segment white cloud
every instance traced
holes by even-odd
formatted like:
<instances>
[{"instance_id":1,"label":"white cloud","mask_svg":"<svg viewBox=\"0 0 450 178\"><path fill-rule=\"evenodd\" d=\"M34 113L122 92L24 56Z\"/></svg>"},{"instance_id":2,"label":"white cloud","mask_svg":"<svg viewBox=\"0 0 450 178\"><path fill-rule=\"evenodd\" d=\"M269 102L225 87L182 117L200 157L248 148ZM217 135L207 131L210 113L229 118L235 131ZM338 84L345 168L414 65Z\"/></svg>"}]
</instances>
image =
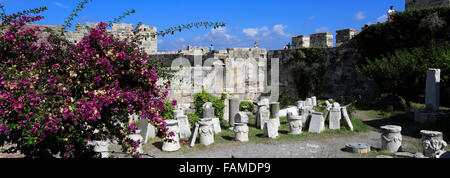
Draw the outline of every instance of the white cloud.
<instances>
[{"instance_id":1,"label":"white cloud","mask_svg":"<svg viewBox=\"0 0 450 178\"><path fill-rule=\"evenodd\" d=\"M243 29L243 32L246 37L250 39L254 39L259 40L267 38L270 36L271 32L265 25L264 27L260 28L249 28Z\"/></svg>"},{"instance_id":2,"label":"white cloud","mask_svg":"<svg viewBox=\"0 0 450 178\"><path fill-rule=\"evenodd\" d=\"M272 30L265 26L260 28L247 28L242 31L246 37L247 39L254 40L271 40L277 37L287 38L291 37L291 34L290 34L285 31L287 28L287 26L285 25L279 24L272 26Z\"/></svg>"},{"instance_id":3,"label":"white cloud","mask_svg":"<svg viewBox=\"0 0 450 178\"><path fill-rule=\"evenodd\" d=\"M307 19L312 20L316 19L316 16L312 16Z\"/></svg>"},{"instance_id":4,"label":"white cloud","mask_svg":"<svg viewBox=\"0 0 450 178\"><path fill-rule=\"evenodd\" d=\"M282 37L291 37L292 35L288 33L285 32L285 30L287 27L286 25L278 24L274 26L272 30L274 34L275 33L277 35L278 35Z\"/></svg>"},{"instance_id":5,"label":"white cloud","mask_svg":"<svg viewBox=\"0 0 450 178\"><path fill-rule=\"evenodd\" d=\"M330 29L327 27L321 27L319 28L318 28L314 31L317 33L330 32Z\"/></svg>"},{"instance_id":6,"label":"white cloud","mask_svg":"<svg viewBox=\"0 0 450 178\"><path fill-rule=\"evenodd\" d=\"M164 42L164 40L160 39L158 39L157 42L159 44Z\"/></svg>"},{"instance_id":7,"label":"white cloud","mask_svg":"<svg viewBox=\"0 0 450 178\"><path fill-rule=\"evenodd\" d=\"M355 14L354 19L359 20L364 20L366 17L364 12L360 11L359 12Z\"/></svg>"}]
</instances>

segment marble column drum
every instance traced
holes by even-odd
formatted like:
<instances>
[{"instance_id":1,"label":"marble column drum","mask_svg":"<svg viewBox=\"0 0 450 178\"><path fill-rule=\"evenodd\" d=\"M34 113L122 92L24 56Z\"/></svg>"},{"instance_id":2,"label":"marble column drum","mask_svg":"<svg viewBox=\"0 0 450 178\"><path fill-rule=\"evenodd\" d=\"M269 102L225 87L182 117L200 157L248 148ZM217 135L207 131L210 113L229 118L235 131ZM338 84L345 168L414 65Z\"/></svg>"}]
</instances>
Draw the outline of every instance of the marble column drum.
<instances>
[{"instance_id":1,"label":"marble column drum","mask_svg":"<svg viewBox=\"0 0 450 178\"><path fill-rule=\"evenodd\" d=\"M166 120L166 127L168 128L167 133L173 132L175 134L173 135L168 137L168 139L163 142L162 150L167 152L171 152L179 150L181 147L179 141L179 130L178 121L176 120Z\"/></svg>"},{"instance_id":2,"label":"marble column drum","mask_svg":"<svg viewBox=\"0 0 450 178\"><path fill-rule=\"evenodd\" d=\"M294 113L289 112L287 117L289 125L290 130L289 134L296 135L300 135L302 132L302 117L297 115L292 114Z\"/></svg>"},{"instance_id":3,"label":"marble column drum","mask_svg":"<svg viewBox=\"0 0 450 178\"><path fill-rule=\"evenodd\" d=\"M381 126L382 135L381 133L382 150L393 153L397 152L401 150L402 140L401 129L403 129L399 126L391 125Z\"/></svg>"},{"instance_id":4,"label":"marble column drum","mask_svg":"<svg viewBox=\"0 0 450 178\"><path fill-rule=\"evenodd\" d=\"M207 146L213 143L214 143L214 133L212 119L208 118L204 118L199 121L199 135L200 144Z\"/></svg>"},{"instance_id":5,"label":"marble column drum","mask_svg":"<svg viewBox=\"0 0 450 178\"><path fill-rule=\"evenodd\" d=\"M235 133L235 137L236 141L244 142L248 142L249 140L248 136L249 130L249 129L246 123L235 123L234 131Z\"/></svg>"}]
</instances>

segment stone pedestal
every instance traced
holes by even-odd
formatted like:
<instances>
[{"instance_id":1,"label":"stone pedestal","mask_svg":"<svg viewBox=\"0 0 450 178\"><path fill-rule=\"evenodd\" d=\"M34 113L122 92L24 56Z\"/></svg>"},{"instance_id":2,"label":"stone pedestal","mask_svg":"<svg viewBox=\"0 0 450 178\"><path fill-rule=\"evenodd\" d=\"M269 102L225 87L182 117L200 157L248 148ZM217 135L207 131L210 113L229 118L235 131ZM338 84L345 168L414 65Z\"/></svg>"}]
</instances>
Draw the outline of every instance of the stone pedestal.
<instances>
[{"instance_id":1,"label":"stone pedestal","mask_svg":"<svg viewBox=\"0 0 450 178\"><path fill-rule=\"evenodd\" d=\"M272 138L274 139L278 137L278 129L277 120L275 119L269 119L264 125L264 136L267 137Z\"/></svg>"},{"instance_id":2,"label":"stone pedestal","mask_svg":"<svg viewBox=\"0 0 450 178\"><path fill-rule=\"evenodd\" d=\"M185 139L190 137L191 135L191 127L187 116L181 115L183 116L178 116L177 119L180 132L180 138Z\"/></svg>"},{"instance_id":3,"label":"stone pedestal","mask_svg":"<svg viewBox=\"0 0 450 178\"><path fill-rule=\"evenodd\" d=\"M319 133L325 130L325 123L323 115L323 113L319 112L313 112L312 115L308 131L312 133Z\"/></svg>"},{"instance_id":4,"label":"stone pedestal","mask_svg":"<svg viewBox=\"0 0 450 178\"><path fill-rule=\"evenodd\" d=\"M341 112L341 108L339 107L333 107L332 109L331 107L330 113L329 124L329 128L332 130L336 130L340 129Z\"/></svg>"},{"instance_id":5,"label":"stone pedestal","mask_svg":"<svg viewBox=\"0 0 450 178\"><path fill-rule=\"evenodd\" d=\"M148 119L147 119L143 118L145 119L140 119L139 127L138 127L141 132L141 136L143 137L143 143L147 143L149 139L154 138L156 135L155 131L155 127L150 123L149 123Z\"/></svg>"},{"instance_id":6,"label":"stone pedestal","mask_svg":"<svg viewBox=\"0 0 450 178\"><path fill-rule=\"evenodd\" d=\"M218 118L212 118L213 128L215 134L217 134L221 132L221 130L220 119Z\"/></svg>"},{"instance_id":7,"label":"stone pedestal","mask_svg":"<svg viewBox=\"0 0 450 178\"><path fill-rule=\"evenodd\" d=\"M229 113L230 115L229 106L229 99L225 99L224 102L223 118L222 119L226 121L228 124L229 120Z\"/></svg>"},{"instance_id":8,"label":"stone pedestal","mask_svg":"<svg viewBox=\"0 0 450 178\"><path fill-rule=\"evenodd\" d=\"M171 152L179 150L181 147L179 141L180 140L179 135L180 130L179 132L178 120L166 120L166 127L168 128L167 133L168 134L170 134L172 131L174 134L173 136L169 136L168 139L163 142L162 150L167 152Z\"/></svg>"},{"instance_id":9,"label":"stone pedestal","mask_svg":"<svg viewBox=\"0 0 450 178\"><path fill-rule=\"evenodd\" d=\"M300 135L302 132L302 120L301 116L295 115L293 113L289 112L288 115L288 121L290 130L289 134L296 135Z\"/></svg>"},{"instance_id":10,"label":"stone pedestal","mask_svg":"<svg viewBox=\"0 0 450 178\"><path fill-rule=\"evenodd\" d=\"M427 71L426 80L426 91L425 102L427 110L432 111L437 111L439 110L440 98L440 76L441 70L439 69L430 69Z\"/></svg>"},{"instance_id":11,"label":"stone pedestal","mask_svg":"<svg viewBox=\"0 0 450 178\"><path fill-rule=\"evenodd\" d=\"M315 108L317 105L317 97L314 96L310 99L312 99L312 104Z\"/></svg>"},{"instance_id":12,"label":"stone pedestal","mask_svg":"<svg viewBox=\"0 0 450 178\"><path fill-rule=\"evenodd\" d=\"M313 106L313 102L312 98L307 98L305 102L305 106Z\"/></svg>"},{"instance_id":13,"label":"stone pedestal","mask_svg":"<svg viewBox=\"0 0 450 178\"><path fill-rule=\"evenodd\" d=\"M215 113L213 105L211 102L206 102L208 103L204 103L203 106L203 114L202 118L213 118L215 117Z\"/></svg>"},{"instance_id":14,"label":"stone pedestal","mask_svg":"<svg viewBox=\"0 0 450 178\"><path fill-rule=\"evenodd\" d=\"M268 121L270 117L270 113L268 109L266 108L265 108L261 110L260 109L257 123L257 128L261 129L262 131L264 128L264 124Z\"/></svg>"},{"instance_id":15,"label":"stone pedestal","mask_svg":"<svg viewBox=\"0 0 450 178\"><path fill-rule=\"evenodd\" d=\"M423 130L421 132L422 137L421 139L423 151L423 154L428 157L433 158L439 158L444 152L445 154L445 146L446 148L447 144L444 140L443 142L443 136L442 132Z\"/></svg>"},{"instance_id":16,"label":"stone pedestal","mask_svg":"<svg viewBox=\"0 0 450 178\"><path fill-rule=\"evenodd\" d=\"M206 145L207 146L213 143L214 143L214 133L212 119L204 118L199 121L199 134L200 144Z\"/></svg>"},{"instance_id":17,"label":"stone pedestal","mask_svg":"<svg viewBox=\"0 0 450 178\"><path fill-rule=\"evenodd\" d=\"M190 143L190 147L194 147L197 139L199 130L199 125L197 121L194 125L194 129L193 130L195 131L193 131L189 141Z\"/></svg>"},{"instance_id":18,"label":"stone pedestal","mask_svg":"<svg viewBox=\"0 0 450 178\"><path fill-rule=\"evenodd\" d=\"M141 132L142 131L138 130L137 129L136 134L133 134L129 135L129 138L134 141L137 142L139 142L139 145L136 151L137 152L142 154L143 153L143 149L142 144L144 140L142 136L141 137Z\"/></svg>"},{"instance_id":19,"label":"stone pedestal","mask_svg":"<svg viewBox=\"0 0 450 178\"><path fill-rule=\"evenodd\" d=\"M246 123L235 123L234 131L235 133L235 137L236 141L244 142L248 142L249 140L248 136L249 130L249 129Z\"/></svg>"},{"instance_id":20,"label":"stone pedestal","mask_svg":"<svg viewBox=\"0 0 450 178\"><path fill-rule=\"evenodd\" d=\"M109 148L110 142L108 141L92 141L94 142L90 142L94 145L94 151L98 153L101 153L101 158L108 158L109 156Z\"/></svg>"},{"instance_id":21,"label":"stone pedestal","mask_svg":"<svg viewBox=\"0 0 450 178\"><path fill-rule=\"evenodd\" d=\"M279 118L280 105L279 102L274 102L270 104L270 118Z\"/></svg>"},{"instance_id":22,"label":"stone pedestal","mask_svg":"<svg viewBox=\"0 0 450 178\"><path fill-rule=\"evenodd\" d=\"M229 111L230 111L229 118L229 122L230 128L231 130L234 126L234 122L235 124L234 120L235 116L239 111L239 107L241 100L238 98L232 98L234 99L230 99L229 104L230 104Z\"/></svg>"},{"instance_id":23,"label":"stone pedestal","mask_svg":"<svg viewBox=\"0 0 450 178\"><path fill-rule=\"evenodd\" d=\"M401 127L399 126L391 125L381 126L382 135L381 133L382 150L393 153L397 152L401 150L402 138L401 131Z\"/></svg>"},{"instance_id":24,"label":"stone pedestal","mask_svg":"<svg viewBox=\"0 0 450 178\"><path fill-rule=\"evenodd\" d=\"M238 112L235 116L235 123L243 123L247 124L249 120L248 117L248 115L244 112Z\"/></svg>"}]
</instances>

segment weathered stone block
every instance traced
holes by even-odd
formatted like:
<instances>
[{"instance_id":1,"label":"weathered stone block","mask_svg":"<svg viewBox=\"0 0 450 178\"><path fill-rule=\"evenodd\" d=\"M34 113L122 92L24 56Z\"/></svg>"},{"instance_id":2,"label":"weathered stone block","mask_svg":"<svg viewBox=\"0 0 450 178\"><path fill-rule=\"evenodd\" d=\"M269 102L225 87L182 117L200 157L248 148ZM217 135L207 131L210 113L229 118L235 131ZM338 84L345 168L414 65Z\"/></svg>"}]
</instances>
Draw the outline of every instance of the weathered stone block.
<instances>
[{"instance_id":1,"label":"weathered stone block","mask_svg":"<svg viewBox=\"0 0 450 178\"><path fill-rule=\"evenodd\" d=\"M178 116L177 118L180 131L180 138L185 139L190 137L192 133L191 132L191 127L189 122L188 117L183 115L184 116Z\"/></svg>"},{"instance_id":2,"label":"weathered stone block","mask_svg":"<svg viewBox=\"0 0 450 178\"><path fill-rule=\"evenodd\" d=\"M323 115L323 113L317 112L313 112L312 115L308 131L314 133L319 133L325 130L325 125Z\"/></svg>"}]
</instances>

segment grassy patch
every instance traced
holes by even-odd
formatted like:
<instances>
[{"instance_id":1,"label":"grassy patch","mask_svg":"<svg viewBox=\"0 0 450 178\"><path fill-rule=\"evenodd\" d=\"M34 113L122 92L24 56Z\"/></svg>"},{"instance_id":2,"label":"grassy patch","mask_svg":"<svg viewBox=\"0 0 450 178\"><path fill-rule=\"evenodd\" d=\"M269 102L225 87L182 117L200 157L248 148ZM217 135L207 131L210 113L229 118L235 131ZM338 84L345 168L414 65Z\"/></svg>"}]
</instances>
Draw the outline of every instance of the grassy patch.
<instances>
[{"instance_id":1,"label":"grassy patch","mask_svg":"<svg viewBox=\"0 0 450 178\"><path fill-rule=\"evenodd\" d=\"M309 133L304 125L302 134L298 135L293 135L289 134L289 126L287 121L287 117L281 117L280 122L279 137L275 139L264 137L264 131L256 128L255 123L255 118L253 115L249 115L249 142L243 143L235 141L235 133L231 130L226 127L222 127L222 132L218 134L215 134L215 140L214 144L207 146L202 145L197 141L195 147L190 147L187 145L182 146L181 152L188 152L193 151L204 150L212 147L226 144L231 145L239 145L251 143L272 144L276 143L276 141L293 140L307 140L317 138L323 138L335 136L347 136L355 134L359 132L367 132L372 130L373 128L360 120L356 118L351 118L351 121L354 127L354 132L350 131L346 126L342 126L342 128L338 130L331 130L327 127L324 131L319 134L315 133ZM341 124L345 125L344 123Z\"/></svg>"}]
</instances>

